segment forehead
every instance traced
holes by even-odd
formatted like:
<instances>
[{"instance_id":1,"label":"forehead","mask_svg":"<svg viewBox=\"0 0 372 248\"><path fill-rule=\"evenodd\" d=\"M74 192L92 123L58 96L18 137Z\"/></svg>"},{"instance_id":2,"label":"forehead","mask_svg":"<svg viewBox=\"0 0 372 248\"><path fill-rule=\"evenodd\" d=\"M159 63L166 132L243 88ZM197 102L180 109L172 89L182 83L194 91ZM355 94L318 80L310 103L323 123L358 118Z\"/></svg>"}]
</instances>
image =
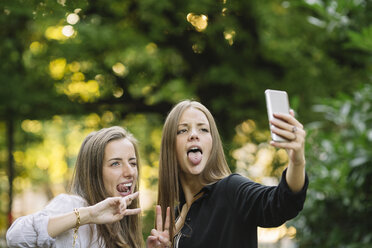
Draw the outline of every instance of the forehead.
<instances>
[{"instance_id":1,"label":"forehead","mask_svg":"<svg viewBox=\"0 0 372 248\"><path fill-rule=\"evenodd\" d=\"M120 153L130 154L134 154L135 153L135 149L134 146L131 141L126 138L123 138L119 139L113 140L107 143L105 149L105 155L109 155L108 156Z\"/></svg>"},{"instance_id":2,"label":"forehead","mask_svg":"<svg viewBox=\"0 0 372 248\"><path fill-rule=\"evenodd\" d=\"M179 123L177 124L183 124L192 122L196 122L199 124L205 124L209 125L209 122L206 116L202 111L198 109L193 107L189 107L183 112L179 120Z\"/></svg>"}]
</instances>

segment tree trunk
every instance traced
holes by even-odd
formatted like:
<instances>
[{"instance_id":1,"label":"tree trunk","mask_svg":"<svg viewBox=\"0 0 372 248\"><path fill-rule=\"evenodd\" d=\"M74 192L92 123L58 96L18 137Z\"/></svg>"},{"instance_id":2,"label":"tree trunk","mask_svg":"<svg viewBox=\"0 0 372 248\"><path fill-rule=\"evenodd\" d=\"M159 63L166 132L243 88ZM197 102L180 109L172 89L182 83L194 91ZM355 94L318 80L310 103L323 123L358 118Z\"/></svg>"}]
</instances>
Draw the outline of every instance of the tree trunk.
<instances>
[{"instance_id":1,"label":"tree trunk","mask_svg":"<svg viewBox=\"0 0 372 248\"><path fill-rule=\"evenodd\" d=\"M12 222L13 219L12 214L13 192L14 169L14 160L13 156L14 142L14 123L13 119L8 119L6 122L6 136L7 140L8 156L8 175L9 191L8 196L9 194L8 213L7 212L8 220L8 226L10 226Z\"/></svg>"}]
</instances>

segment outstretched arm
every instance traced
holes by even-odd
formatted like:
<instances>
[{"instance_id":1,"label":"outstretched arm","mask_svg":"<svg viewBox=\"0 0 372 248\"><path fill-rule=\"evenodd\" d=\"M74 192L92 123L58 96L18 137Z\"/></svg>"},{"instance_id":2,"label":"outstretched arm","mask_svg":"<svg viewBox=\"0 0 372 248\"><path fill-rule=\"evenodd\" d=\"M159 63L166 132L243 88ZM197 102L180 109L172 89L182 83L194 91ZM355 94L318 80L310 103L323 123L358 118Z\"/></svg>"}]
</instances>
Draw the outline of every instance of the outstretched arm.
<instances>
[{"instance_id":1,"label":"outstretched arm","mask_svg":"<svg viewBox=\"0 0 372 248\"><path fill-rule=\"evenodd\" d=\"M128 207L134 199L138 197L139 193L137 191L136 193L129 195L125 197L111 197L104 200L92 206L86 207L82 207L78 209L78 213L80 218L80 225L91 224L101 224L112 223L120 220L126 215L134 215L140 213L140 208L132 209L127 209L127 205ZM73 211L68 213L56 216L50 216L47 229L48 233L51 237L55 237L64 232L75 227L77 223L78 215Z\"/></svg>"}]
</instances>

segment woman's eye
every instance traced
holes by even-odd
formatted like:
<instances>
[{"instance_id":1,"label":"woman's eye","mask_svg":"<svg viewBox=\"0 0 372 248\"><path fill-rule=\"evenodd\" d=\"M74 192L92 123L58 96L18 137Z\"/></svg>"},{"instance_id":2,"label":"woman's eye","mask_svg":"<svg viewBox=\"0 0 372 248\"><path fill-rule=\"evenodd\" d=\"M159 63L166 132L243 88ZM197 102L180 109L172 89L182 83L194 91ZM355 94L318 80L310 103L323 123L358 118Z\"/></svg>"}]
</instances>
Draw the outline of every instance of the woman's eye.
<instances>
[{"instance_id":1,"label":"woman's eye","mask_svg":"<svg viewBox=\"0 0 372 248\"><path fill-rule=\"evenodd\" d=\"M201 132L205 132L209 133L209 129L205 128L200 129L203 131Z\"/></svg>"},{"instance_id":2,"label":"woman's eye","mask_svg":"<svg viewBox=\"0 0 372 248\"><path fill-rule=\"evenodd\" d=\"M178 134L184 133L188 130L184 129L180 129L182 130L178 130L177 133Z\"/></svg>"},{"instance_id":3,"label":"woman's eye","mask_svg":"<svg viewBox=\"0 0 372 248\"><path fill-rule=\"evenodd\" d=\"M137 165L137 163L133 162L131 163L130 163L132 167L136 167Z\"/></svg>"},{"instance_id":4,"label":"woman's eye","mask_svg":"<svg viewBox=\"0 0 372 248\"><path fill-rule=\"evenodd\" d=\"M115 161L117 162L114 162L110 165L113 166L119 166L119 162Z\"/></svg>"}]
</instances>

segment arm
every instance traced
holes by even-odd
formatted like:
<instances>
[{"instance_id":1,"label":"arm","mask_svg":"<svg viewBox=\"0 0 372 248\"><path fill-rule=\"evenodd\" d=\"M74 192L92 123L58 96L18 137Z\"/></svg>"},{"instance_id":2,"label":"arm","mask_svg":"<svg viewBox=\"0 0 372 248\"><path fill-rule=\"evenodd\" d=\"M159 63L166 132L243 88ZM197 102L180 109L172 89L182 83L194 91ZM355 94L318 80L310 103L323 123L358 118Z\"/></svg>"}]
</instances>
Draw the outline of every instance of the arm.
<instances>
[{"instance_id":1,"label":"arm","mask_svg":"<svg viewBox=\"0 0 372 248\"><path fill-rule=\"evenodd\" d=\"M305 176L305 184L300 192L294 193L289 186L286 179L287 169L283 173L280 182L278 186L268 186L262 185L242 176L234 174L227 180L226 194L229 204L232 208L230 211L236 212L238 220L248 226L275 227L282 225L286 221L293 218L302 210L305 199L308 182L307 178Z\"/></svg>"},{"instance_id":2,"label":"arm","mask_svg":"<svg viewBox=\"0 0 372 248\"><path fill-rule=\"evenodd\" d=\"M129 195L125 197L111 197L104 200L92 206L79 208L78 210L80 217L80 225L91 224L103 224L112 223L120 220L126 215L132 215L140 213L140 209L127 209L127 207L131 202L134 199L138 197L139 193L137 191L136 193ZM51 237L55 237L66 231L75 227L77 223L77 214L73 211L67 213L56 216L50 217L47 228L48 233Z\"/></svg>"},{"instance_id":3,"label":"arm","mask_svg":"<svg viewBox=\"0 0 372 248\"><path fill-rule=\"evenodd\" d=\"M305 181L305 164L301 165L293 165L290 161L290 163L288 166L286 177L286 180L289 187L292 191L292 192L296 193L300 191L304 187Z\"/></svg>"},{"instance_id":4,"label":"arm","mask_svg":"<svg viewBox=\"0 0 372 248\"><path fill-rule=\"evenodd\" d=\"M72 236L65 231L72 229L76 224L76 216L74 212L69 210L75 207L81 209L81 225L91 223L99 224L110 223L122 219L125 215L138 214L141 209L127 209L126 206L130 204L131 200L138 196L138 192L123 198L119 197L109 198L91 207L80 207L85 205L85 201L81 197L62 194L53 199L47 207L41 211L34 214L21 217L16 220L9 229L6 235L7 243L9 247L57 247L59 242L64 247L66 242L72 242ZM84 233L89 233L89 228L84 228Z\"/></svg>"},{"instance_id":5,"label":"arm","mask_svg":"<svg viewBox=\"0 0 372 248\"><path fill-rule=\"evenodd\" d=\"M55 239L51 238L48 234L46 228L49 218L49 216L43 211L36 212L38 213L17 218L15 222L11 226L8 230L6 234L6 238L7 244L9 248L18 247L54 247L55 243Z\"/></svg>"},{"instance_id":6,"label":"arm","mask_svg":"<svg viewBox=\"0 0 372 248\"><path fill-rule=\"evenodd\" d=\"M76 212L71 212L64 214L50 217L49 220L47 228L48 233L50 237L54 237L54 238L64 232L75 227L77 222L77 217L75 213ZM90 223L89 220L89 207L82 207L78 209L80 216L80 225L84 225Z\"/></svg>"}]
</instances>

